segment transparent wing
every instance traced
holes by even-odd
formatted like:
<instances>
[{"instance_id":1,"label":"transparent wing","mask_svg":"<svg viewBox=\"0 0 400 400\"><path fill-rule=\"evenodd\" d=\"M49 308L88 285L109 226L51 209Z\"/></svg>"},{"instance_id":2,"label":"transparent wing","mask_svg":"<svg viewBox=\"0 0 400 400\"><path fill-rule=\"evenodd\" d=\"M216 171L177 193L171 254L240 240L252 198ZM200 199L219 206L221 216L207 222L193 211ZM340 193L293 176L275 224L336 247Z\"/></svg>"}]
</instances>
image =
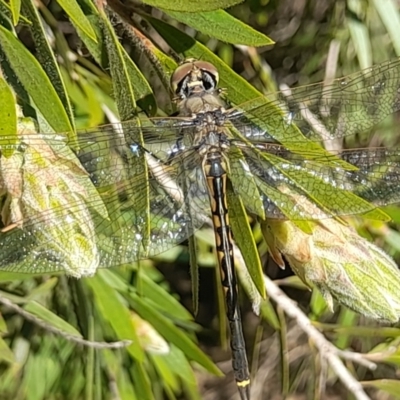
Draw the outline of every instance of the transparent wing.
<instances>
[{"instance_id":1,"label":"transparent wing","mask_svg":"<svg viewBox=\"0 0 400 400\"><path fill-rule=\"evenodd\" d=\"M272 94L265 97L252 100L236 107L230 111L231 121L244 136L250 140L261 141L269 141L273 138L283 143L295 142L299 140L298 129L309 139L313 141L327 140L364 133L381 121L387 116L400 109L400 59L375 66L344 78L334 80L331 85L326 86L322 83L297 88Z\"/></svg>"},{"instance_id":2,"label":"transparent wing","mask_svg":"<svg viewBox=\"0 0 400 400\"><path fill-rule=\"evenodd\" d=\"M303 156L290 152L282 146L273 144L254 147L235 144L231 149L230 162L230 177L235 191L240 196L249 211L263 218L289 218L293 220L315 220L336 216L372 213L377 207L400 202L400 149L389 150L385 148L346 150L328 155L323 155L310 153ZM342 167L337 164L338 157L354 168Z\"/></svg>"},{"instance_id":3,"label":"transparent wing","mask_svg":"<svg viewBox=\"0 0 400 400\"><path fill-rule=\"evenodd\" d=\"M144 137L149 143L146 150L129 138L139 135L138 127L125 125L125 136L108 127L101 130L86 131L81 134L76 158L60 135L27 135L19 144L7 147L14 148L14 154L9 158L1 157L0 192L3 196L2 209L3 231L0 235L0 268L14 271L42 273L67 270L71 275L79 276L93 273L98 266L106 267L124 264L160 253L183 241L203 224L205 215L209 212L209 202L201 166L196 152L190 150L177 152L175 132L159 141L158 128L145 130Z\"/></svg>"},{"instance_id":4,"label":"transparent wing","mask_svg":"<svg viewBox=\"0 0 400 400\"><path fill-rule=\"evenodd\" d=\"M108 126L79 133L76 152L72 153L61 135L25 134L18 144L8 144L2 136L3 148L14 151L13 156L2 156L0 183L2 232L0 236L0 268L30 272L49 272L64 270L75 276L93 273L97 266L119 265L160 253L183 241L201 225L209 211L209 202L199 157L191 139L202 120L186 117L127 122L114 127ZM231 148L227 155L230 167L229 174L236 192L241 196L249 211L263 217L302 219L314 219L369 212L376 206L399 202L398 185L399 173L398 150L365 149L332 153L317 148L316 141L335 139L365 131L399 108L400 60L396 60L336 81L327 89L320 84L294 89L289 96L282 92L267 98L256 99L218 114L218 123L231 131Z\"/></svg>"}]
</instances>

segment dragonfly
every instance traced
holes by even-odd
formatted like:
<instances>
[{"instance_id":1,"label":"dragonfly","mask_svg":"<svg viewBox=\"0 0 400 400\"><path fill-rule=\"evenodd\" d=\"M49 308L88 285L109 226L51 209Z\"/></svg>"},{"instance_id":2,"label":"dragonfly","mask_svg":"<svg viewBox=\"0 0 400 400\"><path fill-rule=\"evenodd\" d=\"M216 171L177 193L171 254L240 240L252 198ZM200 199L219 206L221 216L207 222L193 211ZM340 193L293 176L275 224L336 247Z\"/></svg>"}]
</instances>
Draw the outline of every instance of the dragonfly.
<instances>
[{"instance_id":1,"label":"dragonfly","mask_svg":"<svg viewBox=\"0 0 400 400\"><path fill-rule=\"evenodd\" d=\"M228 190L239 198L250 215L262 221L269 220L316 221L350 215L382 216L378 207L400 202L400 150L395 145L389 147L343 149L337 142L372 129L377 123L400 109L400 59L378 65L345 78L335 80L329 87L319 84L293 89L289 96L283 92L250 100L244 104L232 105L227 102L224 90L218 86L219 76L217 68L207 61L187 59L171 75L171 85L178 111L176 116L161 118L145 118L79 131L73 144L63 134L39 132L28 126L15 137L2 135L0 145L0 193L1 199L0 270L34 273L63 272L76 277L93 275L98 268L119 266L157 255L187 240L209 220L213 227L231 337L232 366L241 400L250 400L250 376L241 322L234 258L234 244L227 197Z\"/></svg>"}]
</instances>

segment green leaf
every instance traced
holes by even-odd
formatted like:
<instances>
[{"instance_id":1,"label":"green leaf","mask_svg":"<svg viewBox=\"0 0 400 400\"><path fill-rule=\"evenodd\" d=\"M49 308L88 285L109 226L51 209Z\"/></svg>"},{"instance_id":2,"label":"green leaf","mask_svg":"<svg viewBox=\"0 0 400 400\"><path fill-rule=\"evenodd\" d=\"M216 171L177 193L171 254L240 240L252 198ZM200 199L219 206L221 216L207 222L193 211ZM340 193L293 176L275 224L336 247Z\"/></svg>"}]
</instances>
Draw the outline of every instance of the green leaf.
<instances>
[{"instance_id":1,"label":"green leaf","mask_svg":"<svg viewBox=\"0 0 400 400\"><path fill-rule=\"evenodd\" d=\"M95 33L96 41L78 26L74 25L74 21L71 21L75 28L79 37L87 48L91 55L99 65L104 66L104 58L103 60L104 52L104 40L101 29L101 20L100 16L96 10L90 15L86 15L86 17L89 21Z\"/></svg>"},{"instance_id":2,"label":"green leaf","mask_svg":"<svg viewBox=\"0 0 400 400\"><path fill-rule=\"evenodd\" d=\"M397 56L400 56L400 39L398 33L400 30L400 18L398 10L398 7L393 0L388 0L384 1L378 0L373 0L372 2L376 9L381 19L383 24L386 28L388 32L394 48L396 52Z\"/></svg>"},{"instance_id":3,"label":"green leaf","mask_svg":"<svg viewBox=\"0 0 400 400\"><path fill-rule=\"evenodd\" d=\"M199 12L195 13L185 12L178 12L163 10L170 16L201 32L219 40L238 45L240 44L254 47L270 45L274 43L272 40L263 34L255 30L248 25L235 18L226 12L222 10L207 12Z\"/></svg>"},{"instance_id":4,"label":"green leaf","mask_svg":"<svg viewBox=\"0 0 400 400\"><path fill-rule=\"evenodd\" d=\"M197 381L190 363L182 351L175 346L171 346L171 350L170 351L171 357L166 357L162 355L152 355L152 358L159 373L163 378L163 381L174 390L177 390L179 387L179 381L177 380L177 376L190 385L195 385Z\"/></svg>"},{"instance_id":5,"label":"green leaf","mask_svg":"<svg viewBox=\"0 0 400 400\"><path fill-rule=\"evenodd\" d=\"M120 340L132 340L132 344L127 349L134 359L142 362L144 358L144 352L140 346L139 339L133 327L129 310L126 305L122 304L121 299L117 292L104 280L101 269L93 278L85 278L85 281L92 290L97 307L102 317L108 321L114 330Z\"/></svg>"},{"instance_id":6,"label":"green leaf","mask_svg":"<svg viewBox=\"0 0 400 400\"><path fill-rule=\"evenodd\" d=\"M100 14L101 19L100 22L101 24L108 55L112 79L115 98L121 120L122 121L130 120L136 118L136 103L133 88L133 84L130 80L125 61L122 49L111 24L105 14ZM139 143L142 144L143 140Z\"/></svg>"},{"instance_id":7,"label":"green leaf","mask_svg":"<svg viewBox=\"0 0 400 400\"><path fill-rule=\"evenodd\" d=\"M45 295L50 294L58 282L58 278L56 277L51 277L50 279L46 280L41 284L34 288L26 297L27 300L41 300L39 299L44 297L42 296Z\"/></svg>"},{"instance_id":8,"label":"green leaf","mask_svg":"<svg viewBox=\"0 0 400 400\"><path fill-rule=\"evenodd\" d=\"M15 358L14 354L2 337L0 335L0 360L3 362L9 363L13 363L16 361Z\"/></svg>"},{"instance_id":9,"label":"green leaf","mask_svg":"<svg viewBox=\"0 0 400 400\"><path fill-rule=\"evenodd\" d=\"M136 362L132 367L132 374L135 378L135 392L137 393L137 397L142 400L153 400L154 398L152 394L151 386L151 380L142 363Z\"/></svg>"},{"instance_id":10,"label":"green leaf","mask_svg":"<svg viewBox=\"0 0 400 400\"><path fill-rule=\"evenodd\" d=\"M8 332L6 323L4 319L2 314L0 312L0 336L1 338L1 334L6 333Z\"/></svg>"},{"instance_id":11,"label":"green leaf","mask_svg":"<svg viewBox=\"0 0 400 400\"><path fill-rule=\"evenodd\" d=\"M227 173L229 177L236 195L240 197L249 213L250 212L263 220L265 219L265 211L263 202L254 176L247 173L243 165L246 165L246 161L244 155L239 149L232 147L229 152L229 169L236 172L232 174ZM242 184L246 181L246 185ZM232 126L232 131L235 131ZM237 134L240 135L236 130Z\"/></svg>"},{"instance_id":12,"label":"green leaf","mask_svg":"<svg viewBox=\"0 0 400 400\"><path fill-rule=\"evenodd\" d=\"M314 319L320 318L327 310L327 305L324 298L321 293L317 290L314 289L312 293L310 304L311 311Z\"/></svg>"},{"instance_id":13,"label":"green leaf","mask_svg":"<svg viewBox=\"0 0 400 400\"><path fill-rule=\"evenodd\" d=\"M15 26L18 24L18 23L20 15L21 4L21 0L10 0L10 6L12 14L14 27Z\"/></svg>"},{"instance_id":14,"label":"green leaf","mask_svg":"<svg viewBox=\"0 0 400 400\"><path fill-rule=\"evenodd\" d=\"M146 0L142 2L155 7L164 9L184 12L188 12L209 11L227 8L240 3L245 0L204 0L200 1L196 0L176 0L172 1L168 0Z\"/></svg>"},{"instance_id":15,"label":"green leaf","mask_svg":"<svg viewBox=\"0 0 400 400\"><path fill-rule=\"evenodd\" d=\"M27 280L32 278L35 274L12 272L4 271L0 271L0 282L12 282L22 280Z\"/></svg>"},{"instance_id":16,"label":"green leaf","mask_svg":"<svg viewBox=\"0 0 400 400\"><path fill-rule=\"evenodd\" d=\"M247 268L254 283L262 297L265 298L265 290L262 267L260 259L251 228L249 224L248 218L244 208L243 203L240 198L236 195L232 189L228 187L227 194L227 199L229 211L231 227L235 241L240 249L244 259Z\"/></svg>"},{"instance_id":17,"label":"green leaf","mask_svg":"<svg viewBox=\"0 0 400 400\"><path fill-rule=\"evenodd\" d=\"M125 53L110 23L104 14L102 17L102 24L106 47L107 49L113 83L113 87L120 116L122 121L130 120L136 118L136 105L133 87L133 83L127 69ZM148 168L144 153L137 157L131 158L132 170L142 172L136 178L142 182L142 189L137 188L140 192L140 196L136 196L135 208L144 212L141 218L143 218L143 228L141 232L143 245L146 249L150 235L150 197L148 181ZM137 129L133 135L133 131L126 132L127 142L133 141L141 146L145 145L143 136L140 129Z\"/></svg>"},{"instance_id":18,"label":"green leaf","mask_svg":"<svg viewBox=\"0 0 400 400\"><path fill-rule=\"evenodd\" d=\"M152 307L149 307L143 299L132 293L131 299L136 312L144 319L150 323L166 340L173 343L184 352L187 357L197 362L210 372L218 376L221 376L221 372L199 348L193 341L173 324L173 322L168 319Z\"/></svg>"},{"instance_id":19,"label":"green leaf","mask_svg":"<svg viewBox=\"0 0 400 400\"><path fill-rule=\"evenodd\" d=\"M121 45L117 40L119 49L126 65L127 72L130 78L131 82L135 82L132 86L135 98L139 106L149 115L155 115L157 108L153 92L148 82ZM101 28L105 17L100 15L95 8L91 8L93 14L87 14L86 17L90 23L92 28L95 32L97 40L96 41L77 25L72 21L79 36L97 63L105 69L109 69L108 62L108 57L104 50L105 50L103 33Z\"/></svg>"},{"instance_id":20,"label":"green leaf","mask_svg":"<svg viewBox=\"0 0 400 400\"><path fill-rule=\"evenodd\" d=\"M0 26L0 45L17 76L31 97L35 105L55 132L65 133L71 138L73 129L68 116L51 82L38 61L21 43L11 32Z\"/></svg>"},{"instance_id":21,"label":"green leaf","mask_svg":"<svg viewBox=\"0 0 400 400\"><path fill-rule=\"evenodd\" d=\"M119 398L122 400L137 400L135 393L134 388L131 381L127 375L131 373L126 368L124 364L119 356L118 352L112 351L114 350L105 349L98 354L100 361L103 365L107 365L107 369L110 374L115 377L115 383L117 387ZM101 395L97 397L101 400ZM101 384L101 380L99 383Z\"/></svg>"},{"instance_id":22,"label":"green leaf","mask_svg":"<svg viewBox=\"0 0 400 400\"><path fill-rule=\"evenodd\" d=\"M173 346L170 351L171 357L166 357L163 355L152 355L152 360L157 371L163 383L163 385L167 386L175 391L179 389L179 382L176 375L182 370L181 366L176 370L170 365L172 364L168 362L170 359L174 361L176 356L173 352L181 355L183 354L180 350ZM183 356L179 361L187 359ZM189 363L189 370L193 372L191 368ZM185 373L189 372L185 368Z\"/></svg>"},{"instance_id":23,"label":"green leaf","mask_svg":"<svg viewBox=\"0 0 400 400\"><path fill-rule=\"evenodd\" d=\"M175 317L183 320L187 320L192 321L193 317L181 303L177 299L172 296L163 288L151 279L144 274L142 277L142 283L143 295L150 299L161 309L169 313Z\"/></svg>"},{"instance_id":24,"label":"green leaf","mask_svg":"<svg viewBox=\"0 0 400 400\"><path fill-rule=\"evenodd\" d=\"M97 42L96 34L92 27L90 21L86 17L82 10L80 5L74 0L56 0L64 10L74 24L74 25L78 27L89 37L94 41Z\"/></svg>"},{"instance_id":25,"label":"green leaf","mask_svg":"<svg viewBox=\"0 0 400 400\"><path fill-rule=\"evenodd\" d=\"M398 345L399 339L399 333L393 332L396 328L385 328L381 327L373 329L372 327L368 327L370 335L364 335L375 338L378 337L389 337L391 336L395 339L383 341L374 347L368 354L372 355L373 358L376 353L381 357L381 360L388 364L396 365L396 367L400 365L400 350ZM375 331L378 335L372 335ZM385 332L389 332L387 336L385 334ZM363 330L366 330L365 326ZM361 332L362 334L365 332Z\"/></svg>"},{"instance_id":26,"label":"green leaf","mask_svg":"<svg viewBox=\"0 0 400 400\"><path fill-rule=\"evenodd\" d=\"M281 326L278 317L276 313L275 308L271 303L269 299L268 299L261 301L260 311L260 315L261 315L263 319L265 319L274 330L279 330Z\"/></svg>"},{"instance_id":27,"label":"green leaf","mask_svg":"<svg viewBox=\"0 0 400 400\"><path fill-rule=\"evenodd\" d=\"M61 75L60 68L53 51L46 32L46 29L43 25L43 20L39 17L37 8L36 8L31 0L23 0L22 7L22 12L29 20L31 22L29 26L35 44L35 48L38 60L49 78L58 95L69 118L71 124L74 128L74 117L70 101L66 91L65 85ZM71 143L75 138L70 137Z\"/></svg>"},{"instance_id":28,"label":"green leaf","mask_svg":"<svg viewBox=\"0 0 400 400\"><path fill-rule=\"evenodd\" d=\"M338 325L329 325L326 329L324 326L324 331L331 331L335 333L339 337L344 336L346 337L351 336L355 336L360 338L365 337L391 337L395 338L400 337L400 329L396 328L380 326L376 328L369 326L343 326L336 324ZM383 342L384 348L379 347L379 344L376 350L378 352L387 351L387 347L390 347L390 342ZM392 353L388 352L389 357ZM375 353L372 350L371 353ZM385 360L387 359L385 356Z\"/></svg>"},{"instance_id":29,"label":"green leaf","mask_svg":"<svg viewBox=\"0 0 400 400\"><path fill-rule=\"evenodd\" d=\"M164 313L168 313L176 318L181 320L192 321L193 317L181 303L167 292L164 288L144 274L141 274L141 293L158 307ZM130 295L131 288L119 275L115 270L105 269L101 271L102 276L112 288L121 293Z\"/></svg>"},{"instance_id":30,"label":"green leaf","mask_svg":"<svg viewBox=\"0 0 400 400\"><path fill-rule=\"evenodd\" d=\"M67 322L39 303L35 301L28 301L24 307L25 310L55 328L60 330L64 332L75 336L82 337L81 333L74 327Z\"/></svg>"},{"instance_id":31,"label":"green leaf","mask_svg":"<svg viewBox=\"0 0 400 400\"><path fill-rule=\"evenodd\" d=\"M369 37L369 32L367 27L362 21L364 20L361 18L354 18L354 16L350 16L347 20L349 29L355 49L362 70L372 65L372 54L371 41ZM361 8L363 4L356 0L351 0L348 2L348 6L351 12L356 15L360 15L362 13Z\"/></svg>"},{"instance_id":32,"label":"green leaf","mask_svg":"<svg viewBox=\"0 0 400 400\"><path fill-rule=\"evenodd\" d=\"M20 389L24 394L22 397L27 400L37 400L49 398L49 390L59 378L61 373L63 364L58 353L56 358L54 355L54 342L42 340L40 344L40 350L36 352L32 351L29 356L24 366L24 372ZM75 377L69 377L73 380Z\"/></svg>"},{"instance_id":33,"label":"green leaf","mask_svg":"<svg viewBox=\"0 0 400 400\"><path fill-rule=\"evenodd\" d=\"M354 312L350 310L345 307L341 307L338 317L337 321L341 327L351 327L356 326L359 320L359 316ZM334 343L337 348L341 349L345 349L350 347L352 339L349 335L342 334L344 335L338 335L336 340ZM318 292L317 290L313 290L313 295Z\"/></svg>"},{"instance_id":34,"label":"green leaf","mask_svg":"<svg viewBox=\"0 0 400 400\"><path fill-rule=\"evenodd\" d=\"M17 122L16 107L13 94L11 90L4 79L0 75L0 105L1 103L0 112L0 144L1 154L6 157L10 157L13 153L13 145L15 145L17 141Z\"/></svg>"},{"instance_id":35,"label":"green leaf","mask_svg":"<svg viewBox=\"0 0 400 400\"><path fill-rule=\"evenodd\" d=\"M400 381L398 380L386 379L376 379L378 380L366 381L362 381L361 384L365 387L371 387L382 390L394 396L393 399L400 399Z\"/></svg>"}]
</instances>

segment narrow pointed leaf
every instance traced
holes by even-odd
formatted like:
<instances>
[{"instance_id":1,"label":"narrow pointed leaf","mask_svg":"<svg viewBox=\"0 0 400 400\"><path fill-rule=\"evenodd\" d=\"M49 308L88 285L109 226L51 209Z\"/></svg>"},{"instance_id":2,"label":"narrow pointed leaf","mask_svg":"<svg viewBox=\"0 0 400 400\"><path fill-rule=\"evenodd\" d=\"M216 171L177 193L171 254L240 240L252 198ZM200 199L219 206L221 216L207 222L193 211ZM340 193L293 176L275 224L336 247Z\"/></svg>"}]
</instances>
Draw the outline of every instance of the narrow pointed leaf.
<instances>
[{"instance_id":1,"label":"narrow pointed leaf","mask_svg":"<svg viewBox=\"0 0 400 400\"><path fill-rule=\"evenodd\" d=\"M0 360L3 362L9 363L13 363L16 361L15 358L13 351L12 351L0 335Z\"/></svg>"},{"instance_id":2,"label":"narrow pointed leaf","mask_svg":"<svg viewBox=\"0 0 400 400\"><path fill-rule=\"evenodd\" d=\"M130 81L125 61L121 47L117 37L106 15L100 14L101 19L100 22L101 24L109 60L111 74L113 82L114 93L120 117L122 121L130 120L136 118L136 103L133 88L133 83Z\"/></svg>"},{"instance_id":3,"label":"narrow pointed leaf","mask_svg":"<svg viewBox=\"0 0 400 400\"><path fill-rule=\"evenodd\" d=\"M131 80L131 76L129 75L123 48L122 48L110 23L106 16L102 14L102 27L110 65L110 69L113 80L113 86L119 113L122 121L128 120L136 118L136 103L133 88L134 83ZM142 214L144 228L141 233L142 237L143 247L146 248L149 240L150 232L150 211L149 188L147 181L148 171L145 154L141 155L132 159L135 166L133 170L142 172L140 177L143 183L141 189L140 196L137 196L135 206ZM133 141L144 147L144 139L139 128L132 138L132 132L129 132L129 141Z\"/></svg>"},{"instance_id":4,"label":"narrow pointed leaf","mask_svg":"<svg viewBox=\"0 0 400 400\"><path fill-rule=\"evenodd\" d=\"M211 360L201 351L195 343L169 320L156 310L154 308L150 307L138 296L134 295L132 297L134 309L141 317L149 322L157 331L163 335L165 339L173 343L184 352L187 357L197 362L210 372L220 377L221 373Z\"/></svg>"},{"instance_id":5,"label":"narrow pointed leaf","mask_svg":"<svg viewBox=\"0 0 400 400\"><path fill-rule=\"evenodd\" d=\"M394 399L400 399L400 382L399 380L387 379L376 379L378 380L364 381L361 382L363 386L368 387L379 389L388 393L393 396Z\"/></svg>"},{"instance_id":6,"label":"narrow pointed leaf","mask_svg":"<svg viewBox=\"0 0 400 400\"><path fill-rule=\"evenodd\" d=\"M24 309L43 321L55 328L60 330L64 332L78 337L82 337L81 333L74 327L45 307L39 303L35 301L29 301L24 307Z\"/></svg>"},{"instance_id":7,"label":"narrow pointed leaf","mask_svg":"<svg viewBox=\"0 0 400 400\"><path fill-rule=\"evenodd\" d=\"M33 2L29 0L22 0L22 9L23 15L27 17L31 23L29 26L30 31L34 40L37 57L56 91L68 115L71 125L74 126L74 117L71 105L64 82L61 75L60 68L50 44L43 25L43 21L39 16L37 8L35 8ZM72 142L72 137L69 138Z\"/></svg>"},{"instance_id":8,"label":"narrow pointed leaf","mask_svg":"<svg viewBox=\"0 0 400 400\"><path fill-rule=\"evenodd\" d=\"M179 319L186 320L193 320L192 316L182 304L163 288L143 273L141 277L142 291L143 295L159 307L159 309L164 311L174 316ZM105 269L101 271L103 277L111 287L121 293L130 294L130 288L122 278L118 274L111 270Z\"/></svg>"},{"instance_id":9,"label":"narrow pointed leaf","mask_svg":"<svg viewBox=\"0 0 400 400\"><path fill-rule=\"evenodd\" d=\"M22 84L31 97L35 105L55 132L65 132L70 138L73 130L71 123L62 103L53 86L50 80L37 60L21 43L11 32L0 26L0 46Z\"/></svg>"},{"instance_id":10,"label":"narrow pointed leaf","mask_svg":"<svg viewBox=\"0 0 400 400\"><path fill-rule=\"evenodd\" d=\"M1 103L0 112L0 147L2 150L2 154L6 157L10 157L13 153L12 145L16 144L17 138L17 123L16 108L13 94L11 90L4 79L0 75L0 105ZM8 150L7 146L11 146Z\"/></svg>"},{"instance_id":11,"label":"narrow pointed leaf","mask_svg":"<svg viewBox=\"0 0 400 400\"><path fill-rule=\"evenodd\" d=\"M157 107L154 95L148 81L137 67L121 45L118 43L123 58L126 66L127 72L130 78L131 82L135 82L132 87L138 106L149 115L156 115ZM76 25L75 27L79 36L97 63L105 69L109 68L107 61L108 57L104 50L104 36L101 29L102 23L102 17L96 12L86 16L95 32L96 32L97 42L95 41ZM74 20L70 22L74 24Z\"/></svg>"},{"instance_id":12,"label":"narrow pointed leaf","mask_svg":"<svg viewBox=\"0 0 400 400\"><path fill-rule=\"evenodd\" d=\"M372 3L376 9L383 23L387 30L392 42L396 52L397 56L400 56L400 41L398 33L400 28L400 19L398 11L398 7L396 3L392 0L383 1L377 0L373 0Z\"/></svg>"},{"instance_id":13,"label":"narrow pointed leaf","mask_svg":"<svg viewBox=\"0 0 400 400\"><path fill-rule=\"evenodd\" d=\"M154 398L152 394L151 387L151 380L147 372L142 363L135 363L132 369L132 373L136 380L135 391L137 393L137 397L142 400L153 400Z\"/></svg>"},{"instance_id":14,"label":"narrow pointed leaf","mask_svg":"<svg viewBox=\"0 0 400 400\"><path fill-rule=\"evenodd\" d=\"M15 27L18 23L20 15L21 4L21 0L10 0L10 7L12 12L13 22L13 23Z\"/></svg>"},{"instance_id":15,"label":"narrow pointed leaf","mask_svg":"<svg viewBox=\"0 0 400 400\"><path fill-rule=\"evenodd\" d=\"M58 2L63 9L70 18L74 25L80 28L88 36L93 40L97 42L96 34L91 25L91 24L84 14L80 5L74 0L58 0Z\"/></svg>"},{"instance_id":16,"label":"narrow pointed leaf","mask_svg":"<svg viewBox=\"0 0 400 400\"><path fill-rule=\"evenodd\" d=\"M233 191L232 188L228 188L227 193L227 198L231 225L233 234L235 241L240 249L245 260L245 263L250 275L261 296L265 298L265 289L262 268L259 255L244 207L242 202Z\"/></svg>"},{"instance_id":17,"label":"narrow pointed leaf","mask_svg":"<svg viewBox=\"0 0 400 400\"><path fill-rule=\"evenodd\" d=\"M128 307L120 302L121 300L117 292L111 287L107 283L103 278L100 270L95 277L85 279L85 281L92 290L97 307L103 318L107 320L113 328L115 332L120 340L132 340L132 344L125 349L138 361L142 362L144 358L144 354L142 349L140 346L138 338L132 323L131 322L131 318Z\"/></svg>"},{"instance_id":18,"label":"narrow pointed leaf","mask_svg":"<svg viewBox=\"0 0 400 400\"><path fill-rule=\"evenodd\" d=\"M209 36L228 43L250 46L254 47L270 45L274 43L272 40L263 34L255 30L248 25L235 18L226 12L222 10L207 12L200 12L194 13L163 10L169 15L179 21Z\"/></svg>"},{"instance_id":19,"label":"narrow pointed leaf","mask_svg":"<svg viewBox=\"0 0 400 400\"><path fill-rule=\"evenodd\" d=\"M206 0L202 1L192 0L178 0L174 1L166 0L145 0L144 3L159 8L163 8L163 9L194 13L200 11L210 11L214 10L227 8L240 3L244 0Z\"/></svg>"}]
</instances>

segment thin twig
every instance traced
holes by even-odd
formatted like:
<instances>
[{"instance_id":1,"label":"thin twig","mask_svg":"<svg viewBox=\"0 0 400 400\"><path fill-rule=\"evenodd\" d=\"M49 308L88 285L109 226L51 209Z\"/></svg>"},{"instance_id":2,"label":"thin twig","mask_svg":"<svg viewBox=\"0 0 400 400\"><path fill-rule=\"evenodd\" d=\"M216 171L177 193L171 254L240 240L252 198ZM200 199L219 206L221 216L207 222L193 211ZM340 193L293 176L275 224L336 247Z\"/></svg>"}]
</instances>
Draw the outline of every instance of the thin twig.
<instances>
[{"instance_id":1,"label":"thin twig","mask_svg":"<svg viewBox=\"0 0 400 400\"><path fill-rule=\"evenodd\" d=\"M268 295L284 310L287 315L296 320L297 324L308 336L311 339L323 358L326 360L337 376L346 387L354 396L358 400L370 400L363 388L360 382L356 380L345 366L340 358L341 357L354 361L371 369L376 368L376 365L362 357L362 354L353 353L349 351L345 352L338 349L325 338L322 333L316 329L308 318L299 308L296 303L285 295L283 291L272 282L266 275L264 279Z\"/></svg>"},{"instance_id":2,"label":"thin twig","mask_svg":"<svg viewBox=\"0 0 400 400\"><path fill-rule=\"evenodd\" d=\"M132 342L129 340L125 340L113 342L102 342L92 341L86 340L78 336L70 334L64 331L49 324L20 307L8 299L4 297L0 296L0 303L17 313L27 320L47 331L62 337L67 340L76 343L80 345L97 349L114 349L121 348L129 346Z\"/></svg>"}]
</instances>

